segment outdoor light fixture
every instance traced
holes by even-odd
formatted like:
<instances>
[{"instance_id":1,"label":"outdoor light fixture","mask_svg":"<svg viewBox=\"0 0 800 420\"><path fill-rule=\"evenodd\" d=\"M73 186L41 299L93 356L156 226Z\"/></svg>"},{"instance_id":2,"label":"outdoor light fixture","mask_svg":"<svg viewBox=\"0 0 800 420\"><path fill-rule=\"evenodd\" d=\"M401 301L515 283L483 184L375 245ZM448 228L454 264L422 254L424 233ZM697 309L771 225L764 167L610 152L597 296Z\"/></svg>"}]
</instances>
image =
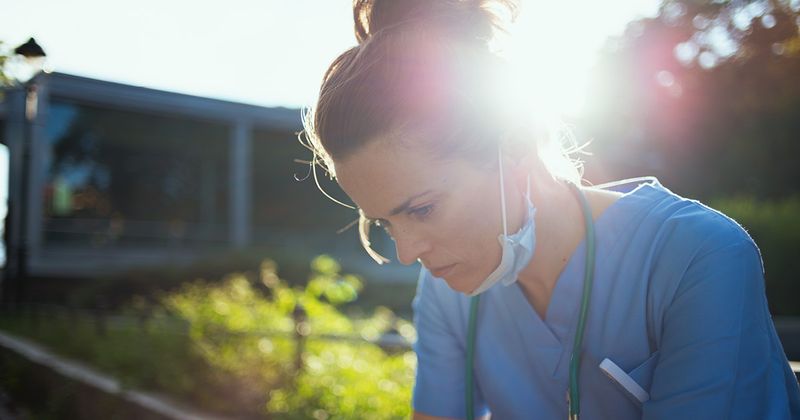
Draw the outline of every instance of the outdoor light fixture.
<instances>
[{"instance_id":1,"label":"outdoor light fixture","mask_svg":"<svg viewBox=\"0 0 800 420\"><path fill-rule=\"evenodd\" d=\"M27 42L19 46L14 50L15 54L21 55L27 59L37 59L46 57L46 54L41 46L37 44L35 40L32 36Z\"/></svg>"},{"instance_id":2,"label":"outdoor light fixture","mask_svg":"<svg viewBox=\"0 0 800 420\"><path fill-rule=\"evenodd\" d=\"M28 41L20 45L14 49L15 58L19 57L23 60L15 59L10 69L11 76L15 81L23 84L34 77L35 75L44 70L46 54L43 48L31 37Z\"/></svg>"}]
</instances>

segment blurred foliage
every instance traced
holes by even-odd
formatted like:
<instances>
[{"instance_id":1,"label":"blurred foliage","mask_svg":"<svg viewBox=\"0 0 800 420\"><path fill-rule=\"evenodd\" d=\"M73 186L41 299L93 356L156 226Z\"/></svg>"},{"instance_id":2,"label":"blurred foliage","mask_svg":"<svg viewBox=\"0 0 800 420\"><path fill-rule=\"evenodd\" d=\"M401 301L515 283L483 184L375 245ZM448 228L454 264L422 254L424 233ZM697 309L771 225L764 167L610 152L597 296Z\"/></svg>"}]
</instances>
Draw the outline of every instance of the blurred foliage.
<instances>
[{"instance_id":1,"label":"blurred foliage","mask_svg":"<svg viewBox=\"0 0 800 420\"><path fill-rule=\"evenodd\" d=\"M12 85L12 80L10 76L7 71L7 64L10 57L10 53L7 48L6 44L0 39L0 103L4 100L5 93L2 88Z\"/></svg>"},{"instance_id":2,"label":"blurred foliage","mask_svg":"<svg viewBox=\"0 0 800 420\"><path fill-rule=\"evenodd\" d=\"M291 288L275 274L274 263L264 262L261 272L261 281L269 290L269 297L261 297L246 278L234 275L221 284L213 287L200 283L188 285L181 291L165 298L165 307L189 323L192 340L208 363L216 369L244 380L239 382L243 387L234 388L232 398L242 399L251 406L263 406L274 418L403 418L410 414L410 391L415 363L412 352L389 356L376 346L365 342L350 343L321 338L329 335L375 339L392 326L413 340L413 326L396 318L389 310L379 308L371 317L358 321L351 320L336 310L337 306L356 299L362 283L356 276L339 274L340 268L335 260L323 256L312 260L312 275L305 288ZM305 339L300 374L293 377L297 342L286 338L295 334L295 329ZM304 318L295 326L293 317L301 306Z\"/></svg>"},{"instance_id":3,"label":"blurred foliage","mask_svg":"<svg viewBox=\"0 0 800 420\"><path fill-rule=\"evenodd\" d=\"M594 139L592 148L596 155L587 166L587 176L595 182L630 176L655 175L666 185L680 194L703 199L727 195L746 194L759 198L779 198L800 192L800 167L794 162L800 150L800 34L800 3L788 0L730 1L689 0L665 0L657 17L632 21L623 35L608 42L595 70L585 121L578 123L587 130L586 136Z\"/></svg>"},{"instance_id":4,"label":"blurred foliage","mask_svg":"<svg viewBox=\"0 0 800 420\"><path fill-rule=\"evenodd\" d=\"M0 39L0 87L6 86L11 84L11 80L10 76L6 72L6 66L8 61L10 57L10 53L7 49L7 47L4 42ZM3 97L1 91L0 93L0 101Z\"/></svg>"},{"instance_id":5,"label":"blurred foliage","mask_svg":"<svg viewBox=\"0 0 800 420\"><path fill-rule=\"evenodd\" d=\"M800 304L796 301L800 293L800 284L797 280L797 275L800 271L800 262L796 254L797 246L800 242L800 194L786 199L766 202L757 200L753 197L743 196L735 198L720 199L711 201L711 205L737 221L745 228L757 243L761 251L765 270L766 290L772 315L800 316Z\"/></svg>"},{"instance_id":6,"label":"blurred foliage","mask_svg":"<svg viewBox=\"0 0 800 420\"><path fill-rule=\"evenodd\" d=\"M263 260L255 277L234 273L215 283L198 280L164 294L156 301L139 297L125 307L126 319L140 319L137 325L114 325L114 318L108 318L103 328L95 320L74 316L40 314L32 317L0 317L0 328L29 336L63 354L84 360L119 378L128 386L155 388L188 399L198 406L218 412L241 416L283 419L332 418L407 418L410 414L411 387L416 360L411 351L387 352L365 340L375 340L391 329L410 341L416 339L413 326L386 308L378 308L369 316L354 320L343 315L337 307L358 299L363 282L356 276L341 273L341 266L330 257L322 256L311 261L311 273L305 287L292 286L278 276L276 263Z\"/></svg>"}]
</instances>

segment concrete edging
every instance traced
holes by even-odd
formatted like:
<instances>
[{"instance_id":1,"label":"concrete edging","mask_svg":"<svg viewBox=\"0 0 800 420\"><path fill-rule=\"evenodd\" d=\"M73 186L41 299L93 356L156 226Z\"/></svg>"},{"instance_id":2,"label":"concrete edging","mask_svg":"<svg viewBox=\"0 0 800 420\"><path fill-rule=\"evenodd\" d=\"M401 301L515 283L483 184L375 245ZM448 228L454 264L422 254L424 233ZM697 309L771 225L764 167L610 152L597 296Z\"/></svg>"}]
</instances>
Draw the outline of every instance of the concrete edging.
<instances>
[{"instance_id":1,"label":"concrete edging","mask_svg":"<svg viewBox=\"0 0 800 420\"><path fill-rule=\"evenodd\" d=\"M179 420L192 420L196 419L209 420L228 420L229 418L211 414L192 408L184 406L154 393L131 389L125 389L118 380L83 364L54 354L37 344L25 339L0 331L0 346L17 354L34 363L44 366L65 377L110 395L120 398L145 410L167 418Z\"/></svg>"}]
</instances>

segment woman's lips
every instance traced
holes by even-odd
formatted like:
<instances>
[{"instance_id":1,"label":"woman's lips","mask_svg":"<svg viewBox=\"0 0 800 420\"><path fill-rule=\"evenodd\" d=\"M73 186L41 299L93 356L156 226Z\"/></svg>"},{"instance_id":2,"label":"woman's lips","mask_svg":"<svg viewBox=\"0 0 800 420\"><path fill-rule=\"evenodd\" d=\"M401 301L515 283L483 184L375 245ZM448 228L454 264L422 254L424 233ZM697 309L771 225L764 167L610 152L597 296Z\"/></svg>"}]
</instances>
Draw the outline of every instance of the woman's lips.
<instances>
[{"instance_id":1,"label":"woman's lips","mask_svg":"<svg viewBox=\"0 0 800 420\"><path fill-rule=\"evenodd\" d=\"M453 264L449 265L434 269L429 270L433 276L438 278L442 278L447 275L452 271L456 264Z\"/></svg>"}]
</instances>

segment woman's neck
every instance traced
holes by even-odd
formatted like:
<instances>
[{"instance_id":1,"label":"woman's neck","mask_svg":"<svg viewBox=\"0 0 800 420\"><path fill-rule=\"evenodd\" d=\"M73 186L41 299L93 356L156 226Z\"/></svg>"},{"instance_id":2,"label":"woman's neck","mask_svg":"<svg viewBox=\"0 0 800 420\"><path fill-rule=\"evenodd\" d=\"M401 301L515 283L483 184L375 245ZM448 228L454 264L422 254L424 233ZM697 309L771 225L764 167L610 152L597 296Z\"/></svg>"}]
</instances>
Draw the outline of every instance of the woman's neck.
<instances>
[{"instance_id":1,"label":"woman's neck","mask_svg":"<svg viewBox=\"0 0 800 420\"><path fill-rule=\"evenodd\" d=\"M528 300L544 321L553 291L560 275L574 252L585 236L584 217L579 199L567 182L554 180L548 177L537 176L538 182L532 182L531 189L532 199L537 209L536 216L536 244L534 254L530 262L519 275L519 283ZM587 188L581 188L592 210L592 219L596 219L604 210L619 198L622 194Z\"/></svg>"}]
</instances>

